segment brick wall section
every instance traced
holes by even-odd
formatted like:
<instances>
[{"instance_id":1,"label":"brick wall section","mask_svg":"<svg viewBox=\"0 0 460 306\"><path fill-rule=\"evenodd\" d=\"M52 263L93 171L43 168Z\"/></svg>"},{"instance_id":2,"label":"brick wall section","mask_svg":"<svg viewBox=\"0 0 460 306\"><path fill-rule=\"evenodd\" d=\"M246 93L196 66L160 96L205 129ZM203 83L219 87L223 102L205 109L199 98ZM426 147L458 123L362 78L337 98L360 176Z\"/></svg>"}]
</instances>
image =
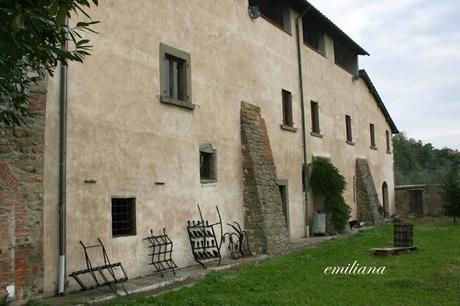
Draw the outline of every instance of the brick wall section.
<instances>
[{"instance_id":1,"label":"brick wall section","mask_svg":"<svg viewBox=\"0 0 460 306\"><path fill-rule=\"evenodd\" d=\"M265 122L261 117L260 108L248 103L242 102L241 107L241 132L243 160L244 180L244 207L245 227L249 234L249 241L251 245L251 249L257 253L267 253L273 255L278 255L283 254L289 251L289 241L287 227L282 210L282 204L277 181L276 170Z\"/></svg>"},{"instance_id":2,"label":"brick wall section","mask_svg":"<svg viewBox=\"0 0 460 306\"><path fill-rule=\"evenodd\" d=\"M380 205L378 196L368 162L366 159L358 158L356 160L356 190L357 210L358 220L373 225L380 224L383 220L382 215L380 214L378 209Z\"/></svg>"},{"instance_id":3,"label":"brick wall section","mask_svg":"<svg viewBox=\"0 0 460 306\"><path fill-rule=\"evenodd\" d=\"M15 284L15 303L21 303L40 295L43 289L43 154L44 134L45 94L44 85L32 92L31 97L32 110L35 114L34 118L29 119L26 126L17 127L13 129L0 124L0 303L6 296L6 286Z\"/></svg>"},{"instance_id":4,"label":"brick wall section","mask_svg":"<svg viewBox=\"0 0 460 306\"><path fill-rule=\"evenodd\" d=\"M403 217L406 217L410 215L413 215L411 211L411 192L418 190L422 192L422 199L423 215L421 216L438 217L443 216L442 202L440 192L440 185L434 184L421 185L413 185L397 186L395 189L395 200L396 214Z\"/></svg>"}]
</instances>

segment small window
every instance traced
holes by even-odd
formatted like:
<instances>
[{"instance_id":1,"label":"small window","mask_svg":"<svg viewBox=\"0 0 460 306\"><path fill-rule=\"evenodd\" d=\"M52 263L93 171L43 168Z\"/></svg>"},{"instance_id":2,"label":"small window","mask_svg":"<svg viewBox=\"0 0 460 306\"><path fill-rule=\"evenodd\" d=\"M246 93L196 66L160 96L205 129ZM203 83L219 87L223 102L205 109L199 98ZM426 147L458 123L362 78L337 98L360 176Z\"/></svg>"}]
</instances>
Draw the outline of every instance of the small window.
<instances>
[{"instance_id":1,"label":"small window","mask_svg":"<svg viewBox=\"0 0 460 306\"><path fill-rule=\"evenodd\" d=\"M284 90L282 90L282 101L283 121L283 125L290 127L293 127L294 123L293 121L292 106L292 96L291 92Z\"/></svg>"},{"instance_id":2,"label":"small window","mask_svg":"<svg viewBox=\"0 0 460 306\"><path fill-rule=\"evenodd\" d=\"M391 153L391 138L390 133L387 129L386 132L386 143L387 153Z\"/></svg>"},{"instance_id":3,"label":"small window","mask_svg":"<svg viewBox=\"0 0 460 306\"><path fill-rule=\"evenodd\" d=\"M202 183L211 183L217 181L216 168L216 152L213 148L211 144L204 144L200 146L200 179Z\"/></svg>"},{"instance_id":4,"label":"small window","mask_svg":"<svg viewBox=\"0 0 460 306\"><path fill-rule=\"evenodd\" d=\"M289 203L288 194L288 184L286 180L281 180L278 182L278 186L280 194L282 207L283 214L287 225L289 230L289 216L288 207Z\"/></svg>"},{"instance_id":5,"label":"small window","mask_svg":"<svg viewBox=\"0 0 460 306\"><path fill-rule=\"evenodd\" d=\"M346 136L347 142L352 143L353 141L352 130L351 117L348 115L345 116L346 126Z\"/></svg>"},{"instance_id":6,"label":"small window","mask_svg":"<svg viewBox=\"0 0 460 306\"><path fill-rule=\"evenodd\" d=\"M160 101L163 103L171 104L191 109L195 108L191 101L191 79L190 58L189 54L164 44L160 44L160 82L161 92Z\"/></svg>"},{"instance_id":7,"label":"small window","mask_svg":"<svg viewBox=\"0 0 460 306\"><path fill-rule=\"evenodd\" d=\"M317 102L311 101L311 111L312 129L312 133L319 135L320 133L319 114L319 107Z\"/></svg>"},{"instance_id":8,"label":"small window","mask_svg":"<svg viewBox=\"0 0 460 306\"><path fill-rule=\"evenodd\" d=\"M164 92L165 96L174 99L185 101L186 99L186 95L185 91L186 89L185 60L181 59L168 54L166 54L164 60L165 69L164 74L165 88Z\"/></svg>"},{"instance_id":9,"label":"small window","mask_svg":"<svg viewBox=\"0 0 460 306\"><path fill-rule=\"evenodd\" d=\"M316 24L310 21L310 16L304 16L302 20L303 33L303 37L304 43L315 50L324 55L325 53L325 47L324 34Z\"/></svg>"},{"instance_id":10,"label":"small window","mask_svg":"<svg viewBox=\"0 0 460 306\"><path fill-rule=\"evenodd\" d=\"M376 147L375 132L375 128L374 124L370 124L370 132L371 148L373 149L377 149Z\"/></svg>"},{"instance_id":11,"label":"small window","mask_svg":"<svg viewBox=\"0 0 460 306\"><path fill-rule=\"evenodd\" d=\"M347 50L347 49L336 42L334 42L334 49L335 63L342 68L354 76L359 74L358 73L358 55L351 51Z\"/></svg>"},{"instance_id":12,"label":"small window","mask_svg":"<svg viewBox=\"0 0 460 306\"><path fill-rule=\"evenodd\" d=\"M282 29L287 32L291 33L291 24L290 9L286 1L259 0L249 0L249 7L257 7L263 17Z\"/></svg>"},{"instance_id":13,"label":"small window","mask_svg":"<svg viewBox=\"0 0 460 306\"><path fill-rule=\"evenodd\" d=\"M135 198L112 198L112 236L115 237L127 236L136 235L136 221Z\"/></svg>"}]
</instances>

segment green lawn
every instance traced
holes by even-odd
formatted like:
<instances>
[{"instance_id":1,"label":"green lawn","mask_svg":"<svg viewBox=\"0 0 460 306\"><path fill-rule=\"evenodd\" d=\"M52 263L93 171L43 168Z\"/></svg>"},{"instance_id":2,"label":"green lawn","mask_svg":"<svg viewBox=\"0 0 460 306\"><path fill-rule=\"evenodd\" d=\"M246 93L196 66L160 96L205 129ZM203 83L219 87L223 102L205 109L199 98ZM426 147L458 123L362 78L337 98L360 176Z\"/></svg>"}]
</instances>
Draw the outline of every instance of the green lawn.
<instances>
[{"instance_id":1,"label":"green lawn","mask_svg":"<svg viewBox=\"0 0 460 306\"><path fill-rule=\"evenodd\" d=\"M287 305L309 304L314 305L460 305L460 224L454 225L449 221L434 221L430 222L414 222L414 243L419 246L419 250L412 253L389 257L376 257L368 255L369 249L374 247L391 246L393 237L392 226L388 225L358 234L346 239L334 239L309 250L297 252L288 256L271 259L260 264L236 271L211 274L195 286L155 297L132 300L121 299L109 305ZM355 260L361 265L386 266L385 275L324 275L323 271L328 266L346 266Z\"/></svg>"}]
</instances>

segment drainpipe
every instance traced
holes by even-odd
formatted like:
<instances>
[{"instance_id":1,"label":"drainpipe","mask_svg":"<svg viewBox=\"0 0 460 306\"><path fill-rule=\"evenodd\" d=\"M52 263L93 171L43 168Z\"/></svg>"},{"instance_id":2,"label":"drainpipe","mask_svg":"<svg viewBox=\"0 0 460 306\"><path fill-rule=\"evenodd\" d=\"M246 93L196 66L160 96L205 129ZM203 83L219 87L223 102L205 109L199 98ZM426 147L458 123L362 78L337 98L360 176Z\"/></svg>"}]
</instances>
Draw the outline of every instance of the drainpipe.
<instances>
[{"instance_id":1,"label":"drainpipe","mask_svg":"<svg viewBox=\"0 0 460 306\"><path fill-rule=\"evenodd\" d=\"M67 122L67 69L68 67L66 63L60 62L60 75L59 98L59 110L60 108L59 117L59 197L58 201L59 213L59 255L58 278L58 295L64 295L65 291L66 269L66 150L67 142L66 144ZM62 47L64 51L68 50L67 38ZM65 25L68 25L68 21L66 17Z\"/></svg>"},{"instance_id":2,"label":"drainpipe","mask_svg":"<svg viewBox=\"0 0 460 306\"><path fill-rule=\"evenodd\" d=\"M303 177L305 198L306 236L310 236L307 229L309 225L308 210L308 171L307 160L306 137L305 115L304 94L303 81L302 68L301 45L301 40L299 26L300 21L311 8L311 4L309 7L302 12L296 19L295 25L296 27L297 54L298 60L299 85L300 93L300 97L302 124L302 136L303 158L303 169L302 173Z\"/></svg>"}]
</instances>

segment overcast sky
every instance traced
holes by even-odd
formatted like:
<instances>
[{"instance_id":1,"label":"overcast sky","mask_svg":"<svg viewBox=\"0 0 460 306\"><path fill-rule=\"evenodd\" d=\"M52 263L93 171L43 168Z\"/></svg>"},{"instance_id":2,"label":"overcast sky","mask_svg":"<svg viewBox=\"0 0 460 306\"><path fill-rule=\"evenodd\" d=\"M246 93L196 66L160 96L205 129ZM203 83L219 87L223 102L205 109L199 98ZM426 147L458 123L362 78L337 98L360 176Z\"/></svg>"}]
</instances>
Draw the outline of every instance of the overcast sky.
<instances>
[{"instance_id":1,"label":"overcast sky","mask_svg":"<svg viewBox=\"0 0 460 306\"><path fill-rule=\"evenodd\" d=\"M432 143L436 147L449 147L460 150L460 0L311 0L310 2L366 50L370 53L370 57L360 57L360 68L366 69L400 131L406 132L409 137Z\"/></svg>"}]
</instances>

